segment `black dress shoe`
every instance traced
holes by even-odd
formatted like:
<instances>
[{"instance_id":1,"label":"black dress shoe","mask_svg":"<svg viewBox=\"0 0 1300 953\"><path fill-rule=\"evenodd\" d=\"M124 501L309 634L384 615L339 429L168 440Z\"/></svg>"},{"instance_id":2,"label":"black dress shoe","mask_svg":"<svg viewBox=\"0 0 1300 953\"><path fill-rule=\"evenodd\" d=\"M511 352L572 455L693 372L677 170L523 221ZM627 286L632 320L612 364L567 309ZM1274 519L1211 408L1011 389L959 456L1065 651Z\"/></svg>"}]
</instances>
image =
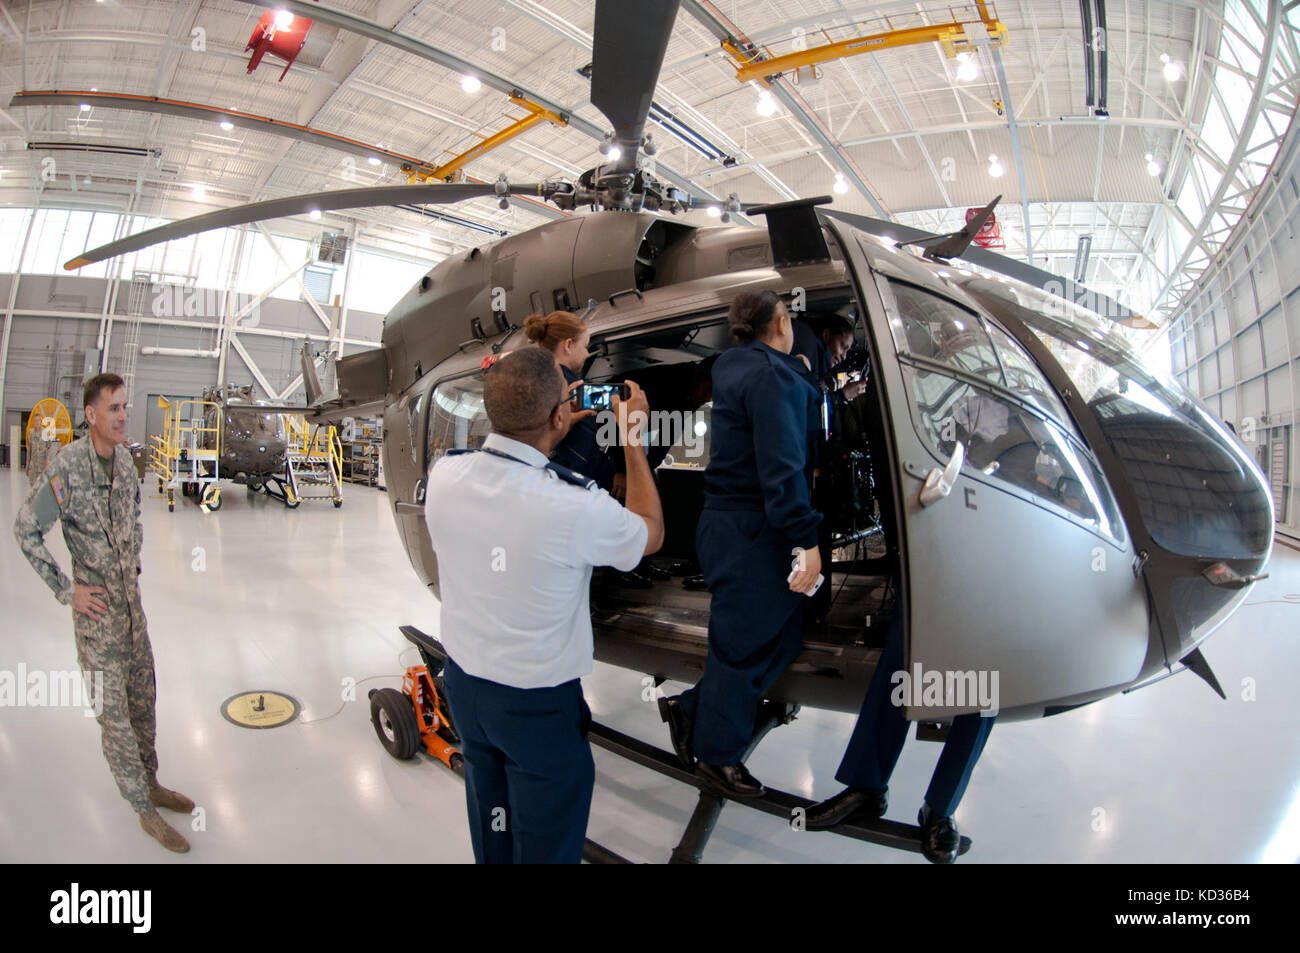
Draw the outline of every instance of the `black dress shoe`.
<instances>
[{"instance_id":1,"label":"black dress shoe","mask_svg":"<svg viewBox=\"0 0 1300 953\"><path fill-rule=\"evenodd\" d=\"M696 764L691 745L693 734L694 720L687 715L680 702L680 696L659 698L658 705L661 718L668 726L673 747L680 761L687 770L692 770Z\"/></svg>"},{"instance_id":2,"label":"black dress shoe","mask_svg":"<svg viewBox=\"0 0 1300 953\"><path fill-rule=\"evenodd\" d=\"M840 793L808 808L805 815L805 829L810 830L825 830L854 819L877 819L883 816L887 809L887 791L850 787Z\"/></svg>"},{"instance_id":3,"label":"black dress shoe","mask_svg":"<svg viewBox=\"0 0 1300 953\"><path fill-rule=\"evenodd\" d=\"M636 572L654 581L667 581L672 578L672 574L667 570L659 567L648 561L645 561L637 567Z\"/></svg>"},{"instance_id":4,"label":"black dress shoe","mask_svg":"<svg viewBox=\"0 0 1300 953\"><path fill-rule=\"evenodd\" d=\"M697 763L696 769L697 775L703 778L708 785L724 796L735 799L749 799L763 797L767 792L763 785L753 777L743 763L723 766L711 765L701 762Z\"/></svg>"},{"instance_id":5,"label":"black dress shoe","mask_svg":"<svg viewBox=\"0 0 1300 953\"><path fill-rule=\"evenodd\" d=\"M635 570L630 572L621 573L619 577L619 584L625 587L639 589L648 589L653 588L653 581Z\"/></svg>"},{"instance_id":6,"label":"black dress shoe","mask_svg":"<svg viewBox=\"0 0 1300 953\"><path fill-rule=\"evenodd\" d=\"M690 576L683 579L683 586L687 589L693 591L706 591L708 587L703 575L698 575Z\"/></svg>"},{"instance_id":7,"label":"black dress shoe","mask_svg":"<svg viewBox=\"0 0 1300 953\"><path fill-rule=\"evenodd\" d=\"M950 864L956 861L960 844L960 835L952 818L933 815L928 805L924 803L918 815L918 822L922 830L922 852L927 859L936 864Z\"/></svg>"}]
</instances>

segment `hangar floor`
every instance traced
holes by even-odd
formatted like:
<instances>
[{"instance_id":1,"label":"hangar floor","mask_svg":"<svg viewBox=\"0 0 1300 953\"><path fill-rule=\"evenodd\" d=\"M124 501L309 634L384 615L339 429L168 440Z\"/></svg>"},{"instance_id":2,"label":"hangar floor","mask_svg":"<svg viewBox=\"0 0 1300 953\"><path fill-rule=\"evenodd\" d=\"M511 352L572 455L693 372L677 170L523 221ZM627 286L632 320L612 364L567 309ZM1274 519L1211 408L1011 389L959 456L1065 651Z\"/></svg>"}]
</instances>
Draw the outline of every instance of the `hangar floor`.
<instances>
[{"instance_id":1,"label":"hangar floor","mask_svg":"<svg viewBox=\"0 0 1300 953\"><path fill-rule=\"evenodd\" d=\"M368 719L367 689L394 684L417 655L397 630L407 622L437 633L437 605L413 577L400 547L384 493L353 487L342 510L310 503L295 511L227 484L222 511L205 515L187 501L170 515L158 497L144 498L144 597L157 663L161 779L205 808L205 830L194 832L177 817L194 848L185 856L170 855L141 832L106 769L95 723L79 709L17 707L0 710L0 861L11 862L466 862L472 860L460 778L426 758L397 763L379 747ZM1300 669L1297 606L1280 600L1300 590L1300 553L1277 546L1269 579L1207 644L1206 653L1230 697L1223 702L1190 673L1044 721L997 726L956 819L976 843L963 862L1295 862L1300 854L1300 749L1296 744L1295 672ZM665 861L695 805L694 791L599 750L589 837L634 861ZM0 547L5 625L0 644L0 671L76 670L68 609L56 603L11 540ZM830 835L798 832L759 812L729 805L704 856L708 862L795 862L924 863L923 858ZM840 789L832 778L853 720L848 715L805 710L794 724L773 731L750 760L757 777L792 792L824 798ZM598 664L584 686L595 718L667 748L667 734L634 673ZM302 721L264 732L234 727L218 713L223 699L254 688L284 691L303 703ZM893 778L890 817L911 821L938 753L938 745L909 741ZM0 524L11 527L27 485L21 473L0 469ZM70 562L57 530L48 541L66 570ZM341 702L342 682L357 679L357 702ZM1257 701L1242 700L1246 679L1254 679Z\"/></svg>"}]
</instances>

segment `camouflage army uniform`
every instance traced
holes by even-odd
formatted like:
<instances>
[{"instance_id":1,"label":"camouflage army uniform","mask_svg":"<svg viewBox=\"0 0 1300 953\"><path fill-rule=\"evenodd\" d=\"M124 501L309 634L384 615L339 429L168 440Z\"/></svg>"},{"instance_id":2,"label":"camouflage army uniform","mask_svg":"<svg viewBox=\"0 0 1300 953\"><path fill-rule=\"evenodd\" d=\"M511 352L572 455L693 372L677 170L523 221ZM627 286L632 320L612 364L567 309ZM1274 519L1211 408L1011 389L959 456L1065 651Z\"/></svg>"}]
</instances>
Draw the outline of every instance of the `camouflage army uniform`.
<instances>
[{"instance_id":1,"label":"camouflage army uniform","mask_svg":"<svg viewBox=\"0 0 1300 953\"><path fill-rule=\"evenodd\" d=\"M156 781L154 663L138 586L142 537L139 484L130 453L123 444L115 447L111 485L88 435L61 449L19 511L13 531L27 559L64 604L72 604L74 584L61 570L45 545L44 536L56 520L62 519L65 541L72 556L74 580L84 585L103 586L107 591L97 596L109 609L98 621L74 610L73 619L78 661L84 673L103 672L103 700L99 721L104 753L122 795L139 814L152 810L148 791Z\"/></svg>"}]
</instances>

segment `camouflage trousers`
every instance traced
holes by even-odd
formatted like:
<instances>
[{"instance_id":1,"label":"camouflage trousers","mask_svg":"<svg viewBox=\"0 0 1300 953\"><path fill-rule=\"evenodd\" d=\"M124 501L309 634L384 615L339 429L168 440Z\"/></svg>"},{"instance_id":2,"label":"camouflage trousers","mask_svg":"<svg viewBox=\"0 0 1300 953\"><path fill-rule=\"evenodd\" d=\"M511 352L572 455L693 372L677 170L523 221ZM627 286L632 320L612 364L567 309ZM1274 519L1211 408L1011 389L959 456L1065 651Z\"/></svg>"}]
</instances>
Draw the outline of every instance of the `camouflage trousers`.
<instances>
[{"instance_id":1,"label":"camouflage trousers","mask_svg":"<svg viewBox=\"0 0 1300 953\"><path fill-rule=\"evenodd\" d=\"M98 712L103 752L121 794L139 814L153 809L148 794L157 774L154 658L146 626L132 626L130 609L114 608L98 622L74 612L78 662L89 683L94 684L94 673L102 671L102 699L91 699ZM110 596L109 605L119 602Z\"/></svg>"}]
</instances>

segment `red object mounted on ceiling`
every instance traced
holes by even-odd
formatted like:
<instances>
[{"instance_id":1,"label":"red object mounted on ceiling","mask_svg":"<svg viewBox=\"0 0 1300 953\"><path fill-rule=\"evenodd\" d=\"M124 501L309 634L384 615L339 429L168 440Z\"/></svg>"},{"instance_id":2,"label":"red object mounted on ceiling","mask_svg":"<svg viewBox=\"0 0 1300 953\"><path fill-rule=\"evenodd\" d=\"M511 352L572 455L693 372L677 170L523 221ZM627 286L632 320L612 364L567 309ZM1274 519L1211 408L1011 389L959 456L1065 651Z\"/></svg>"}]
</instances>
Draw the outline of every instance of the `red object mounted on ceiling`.
<instances>
[{"instance_id":1,"label":"red object mounted on ceiling","mask_svg":"<svg viewBox=\"0 0 1300 953\"><path fill-rule=\"evenodd\" d=\"M287 62L280 78L281 82L306 42L307 33L313 21L305 17L297 16L285 10L275 11L267 10L262 15L244 51L254 51L247 69L250 73L257 68L263 57L268 54Z\"/></svg>"},{"instance_id":2,"label":"red object mounted on ceiling","mask_svg":"<svg viewBox=\"0 0 1300 953\"><path fill-rule=\"evenodd\" d=\"M989 218L973 239L974 244L985 249L1006 249L1006 244L1002 235L1000 225L997 220L995 213L990 213ZM967 208L965 218L968 223L984 210L983 209Z\"/></svg>"}]
</instances>

